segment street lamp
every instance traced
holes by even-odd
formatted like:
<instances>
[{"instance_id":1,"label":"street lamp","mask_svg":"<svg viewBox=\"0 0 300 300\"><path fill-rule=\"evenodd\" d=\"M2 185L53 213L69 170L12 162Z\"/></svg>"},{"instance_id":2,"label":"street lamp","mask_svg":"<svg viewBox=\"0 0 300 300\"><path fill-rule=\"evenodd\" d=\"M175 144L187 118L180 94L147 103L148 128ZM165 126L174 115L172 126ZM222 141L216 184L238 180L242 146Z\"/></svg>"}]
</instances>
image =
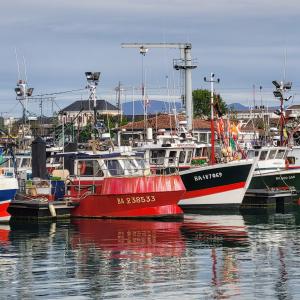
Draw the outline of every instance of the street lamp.
<instances>
[{"instance_id":1,"label":"street lamp","mask_svg":"<svg viewBox=\"0 0 300 300\"><path fill-rule=\"evenodd\" d=\"M274 80L272 82L276 89L277 90L273 91L274 96L279 99L280 103L280 144L282 147L283 143L283 130L285 119L283 111L283 103L284 101L288 101L292 96L287 97L287 98L284 96L286 92L287 92L291 89L292 85L292 82L286 82Z\"/></svg>"}]
</instances>

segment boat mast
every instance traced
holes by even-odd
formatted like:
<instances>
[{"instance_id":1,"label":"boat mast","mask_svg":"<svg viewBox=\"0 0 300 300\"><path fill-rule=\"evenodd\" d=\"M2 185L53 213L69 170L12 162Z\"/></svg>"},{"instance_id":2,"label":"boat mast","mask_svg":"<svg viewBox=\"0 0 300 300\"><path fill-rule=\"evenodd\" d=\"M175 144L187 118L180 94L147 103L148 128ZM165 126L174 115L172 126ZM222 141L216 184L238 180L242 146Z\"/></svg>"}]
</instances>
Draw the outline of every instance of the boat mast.
<instances>
[{"instance_id":1,"label":"boat mast","mask_svg":"<svg viewBox=\"0 0 300 300\"><path fill-rule=\"evenodd\" d=\"M210 75L210 79L208 79L205 77L204 76L204 81L206 82L210 82L211 86L211 95L210 99L211 115L211 154L210 163L211 165L215 164L215 139L214 120L214 84L215 82L218 83L220 82L220 79L214 79L215 75L216 74L212 73Z\"/></svg>"},{"instance_id":2,"label":"boat mast","mask_svg":"<svg viewBox=\"0 0 300 300\"><path fill-rule=\"evenodd\" d=\"M23 128L22 132L23 136L23 144L25 141L25 128L27 124L27 120L28 102L28 98L31 97L34 89L33 88L29 88L27 87L27 83L25 80L19 79L17 83L17 85L15 89L16 95L16 99L21 103L23 110L23 117L22 115L23 123ZM24 143L23 146L25 146Z\"/></svg>"},{"instance_id":3,"label":"boat mast","mask_svg":"<svg viewBox=\"0 0 300 300\"><path fill-rule=\"evenodd\" d=\"M85 75L88 83L87 87L89 90L90 91L89 100L93 102L94 120L94 129L96 132L97 126L97 104L96 89L99 82L101 72L85 72Z\"/></svg>"}]
</instances>

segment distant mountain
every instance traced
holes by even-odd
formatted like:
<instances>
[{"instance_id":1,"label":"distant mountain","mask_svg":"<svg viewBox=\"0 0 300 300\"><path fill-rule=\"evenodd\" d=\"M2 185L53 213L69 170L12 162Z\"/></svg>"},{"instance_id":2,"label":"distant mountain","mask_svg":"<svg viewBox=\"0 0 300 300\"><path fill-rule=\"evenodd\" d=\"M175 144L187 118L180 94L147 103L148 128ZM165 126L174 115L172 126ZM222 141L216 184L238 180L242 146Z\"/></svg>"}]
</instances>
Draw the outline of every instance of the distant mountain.
<instances>
[{"instance_id":1,"label":"distant mountain","mask_svg":"<svg viewBox=\"0 0 300 300\"><path fill-rule=\"evenodd\" d=\"M245 111L250 109L248 107L243 105L239 103L232 103L227 105L228 109L236 111Z\"/></svg>"},{"instance_id":2,"label":"distant mountain","mask_svg":"<svg viewBox=\"0 0 300 300\"><path fill-rule=\"evenodd\" d=\"M174 102L169 101L153 100L149 100L148 107L147 105L147 110L148 114L164 113L173 112L175 108L177 113L181 110L181 103L176 101L174 106ZM133 110L135 115L143 115L144 113L144 104L142 100L136 100L133 105L133 101L127 102L122 104L122 108L124 116L125 115L133 115Z\"/></svg>"}]
</instances>

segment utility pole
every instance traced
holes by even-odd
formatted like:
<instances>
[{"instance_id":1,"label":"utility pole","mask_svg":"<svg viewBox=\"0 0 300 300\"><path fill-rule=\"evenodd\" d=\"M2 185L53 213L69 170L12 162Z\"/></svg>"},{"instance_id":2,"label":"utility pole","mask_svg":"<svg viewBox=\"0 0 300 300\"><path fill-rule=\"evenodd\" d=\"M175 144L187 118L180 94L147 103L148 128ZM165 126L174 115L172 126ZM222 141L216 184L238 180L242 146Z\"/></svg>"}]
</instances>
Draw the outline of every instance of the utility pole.
<instances>
[{"instance_id":1,"label":"utility pole","mask_svg":"<svg viewBox=\"0 0 300 300\"><path fill-rule=\"evenodd\" d=\"M210 101L211 111L211 157L210 161L211 165L215 164L215 138L214 119L214 83L219 83L220 81L220 79L214 79L215 75L216 74L212 73L210 75L210 79L208 79L205 77L204 76L204 81L206 82L210 82L211 86L211 97Z\"/></svg>"},{"instance_id":2,"label":"utility pole","mask_svg":"<svg viewBox=\"0 0 300 300\"><path fill-rule=\"evenodd\" d=\"M122 122L122 116L123 116L121 100L121 95L122 91L124 91L124 89L122 87L122 85L120 81L119 81L118 85L115 89L116 93L116 102L118 110L119 118L120 118L120 122Z\"/></svg>"}]
</instances>

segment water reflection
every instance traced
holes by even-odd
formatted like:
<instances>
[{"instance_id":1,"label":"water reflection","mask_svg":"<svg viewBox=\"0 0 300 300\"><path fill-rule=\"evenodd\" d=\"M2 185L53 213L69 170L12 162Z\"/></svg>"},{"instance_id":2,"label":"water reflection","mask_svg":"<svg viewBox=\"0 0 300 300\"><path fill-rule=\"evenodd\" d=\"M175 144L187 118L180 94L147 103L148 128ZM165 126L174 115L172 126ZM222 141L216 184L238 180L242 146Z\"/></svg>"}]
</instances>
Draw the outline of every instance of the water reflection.
<instances>
[{"instance_id":1,"label":"water reflection","mask_svg":"<svg viewBox=\"0 0 300 300\"><path fill-rule=\"evenodd\" d=\"M77 233L72 235L72 245L82 251L90 249L91 245L95 248L106 252L109 259L112 258L116 259L121 257L123 258L127 257L134 260L159 256L166 257L180 257L185 249L185 245L180 232L181 222L160 222L132 220L105 220L95 219L93 220L84 219L72 221Z\"/></svg>"},{"instance_id":2,"label":"water reflection","mask_svg":"<svg viewBox=\"0 0 300 300\"><path fill-rule=\"evenodd\" d=\"M254 214L218 215L186 215L184 220L176 222L167 222L132 220L76 220L54 223L15 223L0 228L0 298L31 299L50 299L69 297L84 299L130 299L158 299L175 298L193 299L267 298L289 299L300 293L299 283L300 273L300 241L299 236L300 212L297 210L283 215L274 213L258 212Z\"/></svg>"},{"instance_id":3,"label":"water reflection","mask_svg":"<svg viewBox=\"0 0 300 300\"><path fill-rule=\"evenodd\" d=\"M185 236L193 242L193 244L197 243L201 247L209 246L210 247L217 247L221 246L226 247L233 247L246 246L248 241L247 229L245 225L243 217L240 215L196 215L186 215L184 222L181 228Z\"/></svg>"},{"instance_id":4,"label":"water reflection","mask_svg":"<svg viewBox=\"0 0 300 300\"><path fill-rule=\"evenodd\" d=\"M0 248L1 250L2 248L3 247L8 244L9 238L10 226L8 225L1 225L0 223L0 244L1 248Z\"/></svg>"}]
</instances>

